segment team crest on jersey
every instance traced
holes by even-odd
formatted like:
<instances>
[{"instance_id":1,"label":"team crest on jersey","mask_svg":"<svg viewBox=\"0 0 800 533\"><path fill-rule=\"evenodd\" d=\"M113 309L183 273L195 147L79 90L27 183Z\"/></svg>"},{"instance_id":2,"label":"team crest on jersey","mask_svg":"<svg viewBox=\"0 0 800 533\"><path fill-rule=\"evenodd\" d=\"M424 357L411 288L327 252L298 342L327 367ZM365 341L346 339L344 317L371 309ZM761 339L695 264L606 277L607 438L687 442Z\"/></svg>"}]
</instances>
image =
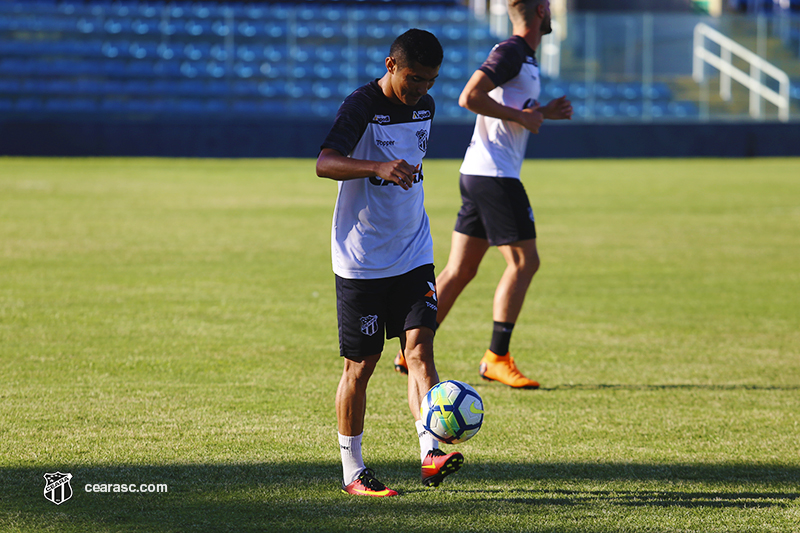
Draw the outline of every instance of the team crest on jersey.
<instances>
[{"instance_id":1,"label":"team crest on jersey","mask_svg":"<svg viewBox=\"0 0 800 533\"><path fill-rule=\"evenodd\" d=\"M429 110L423 110L419 111L414 111L412 114L412 119L415 120L423 120L427 119L431 117L431 111Z\"/></svg>"},{"instance_id":2,"label":"team crest on jersey","mask_svg":"<svg viewBox=\"0 0 800 533\"><path fill-rule=\"evenodd\" d=\"M384 124L389 123L391 119L389 115L376 115L373 117L373 121L379 124Z\"/></svg>"},{"instance_id":3,"label":"team crest on jersey","mask_svg":"<svg viewBox=\"0 0 800 533\"><path fill-rule=\"evenodd\" d=\"M377 333L378 327L378 315L368 315L361 317L361 332L365 335L372 336Z\"/></svg>"},{"instance_id":4,"label":"team crest on jersey","mask_svg":"<svg viewBox=\"0 0 800 533\"><path fill-rule=\"evenodd\" d=\"M421 151L425 153L427 152L428 133L425 129L415 132L418 140L418 146Z\"/></svg>"},{"instance_id":5,"label":"team crest on jersey","mask_svg":"<svg viewBox=\"0 0 800 533\"><path fill-rule=\"evenodd\" d=\"M70 473L62 473L58 472L43 474L47 484L44 489L44 497L53 503L59 505L72 497L73 493L70 483L72 476Z\"/></svg>"}]
</instances>

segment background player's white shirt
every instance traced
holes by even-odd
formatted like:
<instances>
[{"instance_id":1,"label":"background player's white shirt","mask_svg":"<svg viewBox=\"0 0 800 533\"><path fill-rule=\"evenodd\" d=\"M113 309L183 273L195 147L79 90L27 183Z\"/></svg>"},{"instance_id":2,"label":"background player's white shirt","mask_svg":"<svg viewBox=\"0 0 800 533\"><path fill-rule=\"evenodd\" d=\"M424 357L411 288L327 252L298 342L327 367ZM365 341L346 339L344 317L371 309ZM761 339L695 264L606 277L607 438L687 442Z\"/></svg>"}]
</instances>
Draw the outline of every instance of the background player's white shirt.
<instances>
[{"instance_id":1,"label":"background player's white shirt","mask_svg":"<svg viewBox=\"0 0 800 533\"><path fill-rule=\"evenodd\" d=\"M433 263L433 247L428 218L424 208L424 192L422 180L422 161L426 151L434 109L433 99L427 95L414 107L392 104L383 94L376 82L372 82L351 94L342 105L331 131L322 146L335 149L356 159L383 161L403 159L413 166L420 165L420 172L409 191L377 177L339 181L331 235L333 272L341 277L351 279L374 279L401 275L423 265Z\"/></svg>"},{"instance_id":2,"label":"background player's white shirt","mask_svg":"<svg viewBox=\"0 0 800 533\"><path fill-rule=\"evenodd\" d=\"M481 115L477 115L472 138L460 170L462 174L483 176L519 178L530 132L517 123ZM496 45L480 69L490 77L497 87L487 94L502 105L518 109L530 108L540 96L540 77L539 68L534 56L534 52L521 37L514 36Z\"/></svg>"}]
</instances>

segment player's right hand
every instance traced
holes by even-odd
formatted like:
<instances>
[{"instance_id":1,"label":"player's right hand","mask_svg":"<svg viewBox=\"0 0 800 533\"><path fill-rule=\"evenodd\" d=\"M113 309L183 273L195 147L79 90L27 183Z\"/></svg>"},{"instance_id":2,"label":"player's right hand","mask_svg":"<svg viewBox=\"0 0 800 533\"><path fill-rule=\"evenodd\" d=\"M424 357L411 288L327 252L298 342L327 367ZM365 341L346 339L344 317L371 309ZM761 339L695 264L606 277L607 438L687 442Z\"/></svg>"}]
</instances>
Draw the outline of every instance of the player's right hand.
<instances>
[{"instance_id":1,"label":"player's right hand","mask_svg":"<svg viewBox=\"0 0 800 533\"><path fill-rule=\"evenodd\" d=\"M544 120L544 116L540 110L538 101L531 106L522 110L522 117L520 121L521 125L533 133L538 134L540 126L541 126Z\"/></svg>"},{"instance_id":2,"label":"player's right hand","mask_svg":"<svg viewBox=\"0 0 800 533\"><path fill-rule=\"evenodd\" d=\"M379 165L377 175L384 180L397 184L405 190L409 189L413 186L414 177L418 172L419 166L413 167L403 159L393 160L395 161L384 162Z\"/></svg>"}]
</instances>

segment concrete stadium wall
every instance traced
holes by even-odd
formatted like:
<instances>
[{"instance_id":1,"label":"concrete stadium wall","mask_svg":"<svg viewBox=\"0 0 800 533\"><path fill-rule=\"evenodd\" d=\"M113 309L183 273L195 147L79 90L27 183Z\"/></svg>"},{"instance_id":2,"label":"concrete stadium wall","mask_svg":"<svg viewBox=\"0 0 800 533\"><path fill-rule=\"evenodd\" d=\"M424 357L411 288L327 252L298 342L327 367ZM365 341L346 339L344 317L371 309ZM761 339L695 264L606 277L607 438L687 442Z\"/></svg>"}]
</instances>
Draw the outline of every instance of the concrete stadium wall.
<instances>
[{"instance_id":1,"label":"concrete stadium wall","mask_svg":"<svg viewBox=\"0 0 800 533\"><path fill-rule=\"evenodd\" d=\"M170 122L42 121L0 121L0 155L19 156L130 156L251 158L270 157L315 157L330 126L330 122L293 123L286 121L242 123L238 122L203 121ZM539 135L532 135L528 145L527 158L588 158L800 156L800 123L700 123L646 124L574 124L548 123ZM461 158L471 137L472 125L434 124L428 151L428 158Z\"/></svg>"}]
</instances>

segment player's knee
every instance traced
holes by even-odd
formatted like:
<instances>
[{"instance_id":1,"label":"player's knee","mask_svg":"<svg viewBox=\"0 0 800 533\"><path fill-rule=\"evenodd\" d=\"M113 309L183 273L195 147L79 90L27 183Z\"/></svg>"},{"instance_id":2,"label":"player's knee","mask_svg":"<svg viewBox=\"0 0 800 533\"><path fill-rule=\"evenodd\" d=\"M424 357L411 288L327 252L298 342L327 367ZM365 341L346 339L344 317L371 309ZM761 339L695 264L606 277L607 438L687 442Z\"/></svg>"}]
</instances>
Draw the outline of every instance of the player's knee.
<instances>
[{"instance_id":1,"label":"player's knee","mask_svg":"<svg viewBox=\"0 0 800 533\"><path fill-rule=\"evenodd\" d=\"M410 369L416 367L423 368L433 364L433 355L432 342L430 345L426 344L419 344L411 348L406 350L405 355L406 361Z\"/></svg>"},{"instance_id":2,"label":"player's knee","mask_svg":"<svg viewBox=\"0 0 800 533\"><path fill-rule=\"evenodd\" d=\"M380 356L379 354L376 356L372 356L360 361L355 361L347 359L345 365L344 373L347 378L357 383L366 383L372 375L375 369Z\"/></svg>"},{"instance_id":3,"label":"player's knee","mask_svg":"<svg viewBox=\"0 0 800 533\"><path fill-rule=\"evenodd\" d=\"M532 278L540 267L541 262L538 254L534 253L520 256L514 265L519 275Z\"/></svg>"},{"instance_id":4,"label":"player's knee","mask_svg":"<svg viewBox=\"0 0 800 533\"><path fill-rule=\"evenodd\" d=\"M478 265L466 264L461 264L456 267L451 269L452 275L454 278L458 280L459 284L464 285L468 284L477 275L478 269Z\"/></svg>"}]
</instances>

